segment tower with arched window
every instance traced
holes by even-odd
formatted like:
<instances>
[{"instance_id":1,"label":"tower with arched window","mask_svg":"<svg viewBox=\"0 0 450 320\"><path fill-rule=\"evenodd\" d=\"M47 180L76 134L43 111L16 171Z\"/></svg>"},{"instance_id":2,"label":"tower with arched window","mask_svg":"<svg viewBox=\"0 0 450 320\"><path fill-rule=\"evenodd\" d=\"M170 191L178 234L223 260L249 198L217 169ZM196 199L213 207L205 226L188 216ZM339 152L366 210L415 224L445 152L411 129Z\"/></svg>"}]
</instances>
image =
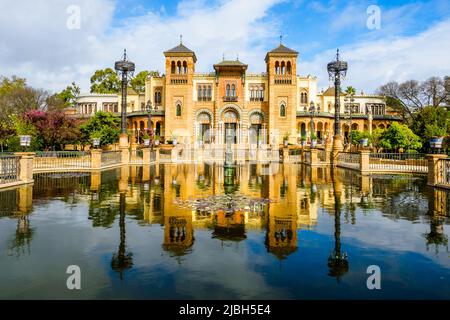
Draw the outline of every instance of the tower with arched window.
<instances>
[{"instance_id":1,"label":"tower with arched window","mask_svg":"<svg viewBox=\"0 0 450 320\"><path fill-rule=\"evenodd\" d=\"M178 137L179 142L187 139L191 140L192 130L191 131L192 122L194 121L192 112L187 112L192 109L193 99L193 79L195 72L195 64L197 60L195 52L186 47L181 40L179 45L171 49L164 52L166 63L165 88L164 93L164 100L163 102L165 114L165 118L170 120L165 123L165 129L168 140L171 134Z\"/></svg>"},{"instance_id":2,"label":"tower with arched window","mask_svg":"<svg viewBox=\"0 0 450 320\"><path fill-rule=\"evenodd\" d=\"M294 129L296 124L297 106L297 62L298 52L285 46L281 42L278 47L268 52L265 58L269 85L269 128L270 142L277 141L281 143L284 136L289 135L291 143L296 140L296 129Z\"/></svg>"}]
</instances>

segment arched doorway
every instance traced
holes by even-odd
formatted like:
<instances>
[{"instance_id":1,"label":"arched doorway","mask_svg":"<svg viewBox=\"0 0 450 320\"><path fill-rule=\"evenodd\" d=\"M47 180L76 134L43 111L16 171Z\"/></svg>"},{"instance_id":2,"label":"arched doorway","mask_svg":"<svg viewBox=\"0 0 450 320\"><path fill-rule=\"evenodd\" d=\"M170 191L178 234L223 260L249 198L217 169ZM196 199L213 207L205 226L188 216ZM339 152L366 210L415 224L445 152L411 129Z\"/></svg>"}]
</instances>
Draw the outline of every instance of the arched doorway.
<instances>
[{"instance_id":1,"label":"arched doorway","mask_svg":"<svg viewBox=\"0 0 450 320\"><path fill-rule=\"evenodd\" d=\"M203 112L198 113L196 121L197 121L198 134L197 141L201 141L205 143L210 143L211 139L211 133L210 135L212 121L211 117L209 113L205 111L201 111Z\"/></svg>"},{"instance_id":2,"label":"arched doorway","mask_svg":"<svg viewBox=\"0 0 450 320\"><path fill-rule=\"evenodd\" d=\"M224 124L224 141L226 144L227 140L227 135L229 135L233 138L231 138L232 143L236 144L237 142L237 128L239 119L238 115L236 111L232 109L228 109L223 112L222 120Z\"/></svg>"},{"instance_id":3,"label":"arched doorway","mask_svg":"<svg viewBox=\"0 0 450 320\"><path fill-rule=\"evenodd\" d=\"M249 133L249 143L252 144L256 144L260 141L262 143L265 139L263 131L263 124L264 118L262 113L258 111L254 111L254 112L250 114L249 120L250 124Z\"/></svg>"}]
</instances>

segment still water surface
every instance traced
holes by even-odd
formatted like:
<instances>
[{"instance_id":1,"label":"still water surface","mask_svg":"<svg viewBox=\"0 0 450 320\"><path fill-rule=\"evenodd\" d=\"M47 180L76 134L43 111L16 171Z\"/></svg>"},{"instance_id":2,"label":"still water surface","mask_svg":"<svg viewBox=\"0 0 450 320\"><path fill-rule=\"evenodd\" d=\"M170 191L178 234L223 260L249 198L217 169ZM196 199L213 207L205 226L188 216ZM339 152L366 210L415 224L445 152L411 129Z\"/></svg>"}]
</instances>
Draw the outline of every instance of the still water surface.
<instances>
[{"instance_id":1,"label":"still water surface","mask_svg":"<svg viewBox=\"0 0 450 320\"><path fill-rule=\"evenodd\" d=\"M448 249L450 193L427 187L424 176L381 176L363 177L354 172L341 169L312 168L299 165L240 165L230 170L217 165L167 164L147 167L125 167L99 173L49 173L35 175L35 185L0 192L0 298L125 299L361 299L450 299L450 256ZM81 290L68 290L66 285L68 265L78 265L81 269ZM368 290L366 284L369 265L378 265L381 270L381 290Z\"/></svg>"}]
</instances>

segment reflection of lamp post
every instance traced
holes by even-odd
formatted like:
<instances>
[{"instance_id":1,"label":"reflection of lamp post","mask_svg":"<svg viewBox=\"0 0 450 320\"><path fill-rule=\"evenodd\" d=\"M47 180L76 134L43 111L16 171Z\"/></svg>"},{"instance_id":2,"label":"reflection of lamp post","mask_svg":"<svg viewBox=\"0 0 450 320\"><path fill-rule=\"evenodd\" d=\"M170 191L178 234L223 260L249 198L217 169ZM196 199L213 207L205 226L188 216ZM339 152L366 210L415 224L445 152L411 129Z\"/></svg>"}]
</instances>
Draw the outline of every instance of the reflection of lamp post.
<instances>
[{"instance_id":1,"label":"reflection of lamp post","mask_svg":"<svg viewBox=\"0 0 450 320\"><path fill-rule=\"evenodd\" d=\"M340 224L341 206L340 195L336 185L337 174L335 171L334 167L331 167L331 173L333 182L334 204L335 231L335 248L330 254L328 259L329 275L336 278L338 282L343 275L348 272L349 266L348 261L348 257L346 253L341 253L341 244L340 240L341 228Z\"/></svg>"},{"instance_id":2,"label":"reflection of lamp post","mask_svg":"<svg viewBox=\"0 0 450 320\"><path fill-rule=\"evenodd\" d=\"M339 145L341 139L340 118L340 91L341 77L345 77L348 67L347 62L339 60L339 48L337 51L336 60L328 63L327 68L330 79L334 80L335 92L335 114L334 139L333 150L337 151L342 149L342 145Z\"/></svg>"},{"instance_id":3,"label":"reflection of lamp post","mask_svg":"<svg viewBox=\"0 0 450 320\"><path fill-rule=\"evenodd\" d=\"M24 150L24 151L27 150L31 143L31 136L29 135L20 135L20 144Z\"/></svg>"},{"instance_id":4,"label":"reflection of lamp post","mask_svg":"<svg viewBox=\"0 0 450 320\"><path fill-rule=\"evenodd\" d=\"M151 123L151 117L152 117L151 113L154 109L156 112L157 108L156 104L154 108L152 106L152 102L149 100L148 99L146 106L146 110L148 113L148 127L150 139L150 142L152 150L153 150L153 129Z\"/></svg>"},{"instance_id":5,"label":"reflection of lamp post","mask_svg":"<svg viewBox=\"0 0 450 320\"><path fill-rule=\"evenodd\" d=\"M131 268L133 264L132 258L133 254L130 252L126 252L126 241L125 218L125 207L126 193L120 193L119 213L120 213L119 219L120 237L120 242L118 252L114 254L112 258L111 265L112 269L119 272L121 281L123 278L123 274L125 270Z\"/></svg>"},{"instance_id":6,"label":"reflection of lamp post","mask_svg":"<svg viewBox=\"0 0 450 320\"><path fill-rule=\"evenodd\" d=\"M349 124L349 139L350 149L351 151L352 143L352 104L355 100L353 96L353 94L347 94L344 100L346 102L345 109L345 113L347 116Z\"/></svg>"}]
</instances>

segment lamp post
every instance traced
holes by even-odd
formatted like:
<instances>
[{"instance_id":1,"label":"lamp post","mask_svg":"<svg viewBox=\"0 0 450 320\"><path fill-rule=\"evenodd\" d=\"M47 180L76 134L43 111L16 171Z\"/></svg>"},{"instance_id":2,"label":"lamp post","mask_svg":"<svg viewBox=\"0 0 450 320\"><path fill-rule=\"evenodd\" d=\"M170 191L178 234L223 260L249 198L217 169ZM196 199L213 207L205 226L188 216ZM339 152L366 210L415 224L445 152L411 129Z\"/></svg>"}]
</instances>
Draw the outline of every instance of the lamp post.
<instances>
[{"instance_id":1,"label":"lamp post","mask_svg":"<svg viewBox=\"0 0 450 320\"><path fill-rule=\"evenodd\" d=\"M152 106L152 102L149 100L148 99L146 106L146 110L148 113L148 127L150 139L150 142L152 150L153 150L153 129L151 123L151 113L154 109L156 112L157 108L156 104L154 108Z\"/></svg>"},{"instance_id":2,"label":"lamp post","mask_svg":"<svg viewBox=\"0 0 450 320\"><path fill-rule=\"evenodd\" d=\"M30 146L31 142L31 136L29 135L21 135L19 136L20 140L20 144L24 150L24 151L28 151L28 147Z\"/></svg>"},{"instance_id":3,"label":"lamp post","mask_svg":"<svg viewBox=\"0 0 450 320\"><path fill-rule=\"evenodd\" d=\"M126 110L127 106L127 96L128 74L130 73L132 74L135 70L135 64L127 59L126 49L125 48L124 53L122 60L115 62L115 69L117 73L121 74L122 79L121 84L121 92L122 96L121 109L121 134L126 136L127 124L127 114Z\"/></svg>"},{"instance_id":4,"label":"lamp post","mask_svg":"<svg viewBox=\"0 0 450 320\"><path fill-rule=\"evenodd\" d=\"M93 138L93 144L95 149L97 149L99 147L100 143L100 138Z\"/></svg>"},{"instance_id":5,"label":"lamp post","mask_svg":"<svg viewBox=\"0 0 450 320\"><path fill-rule=\"evenodd\" d=\"M345 107L345 113L347 116L349 124L349 138L350 150L351 152L352 144L352 104L355 100L353 96L353 94L347 94L344 100L346 104Z\"/></svg>"},{"instance_id":6,"label":"lamp post","mask_svg":"<svg viewBox=\"0 0 450 320\"><path fill-rule=\"evenodd\" d=\"M348 66L347 62L339 60L339 48L337 51L336 60L328 63L327 68L330 80L334 80L335 94L335 117L334 132L334 136L333 151L340 151L342 150L340 122L340 91L341 77L345 77L347 72Z\"/></svg>"}]
</instances>

